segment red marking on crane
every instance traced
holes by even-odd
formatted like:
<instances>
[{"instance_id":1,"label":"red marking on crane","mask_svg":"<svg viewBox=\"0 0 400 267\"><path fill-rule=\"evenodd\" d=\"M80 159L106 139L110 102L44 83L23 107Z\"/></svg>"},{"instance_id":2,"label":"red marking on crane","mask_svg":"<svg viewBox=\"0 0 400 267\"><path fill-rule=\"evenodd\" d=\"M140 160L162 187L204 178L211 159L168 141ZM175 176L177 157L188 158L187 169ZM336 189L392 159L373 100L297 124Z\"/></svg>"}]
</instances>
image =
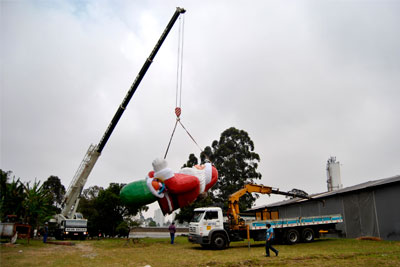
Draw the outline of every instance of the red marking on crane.
<instances>
[{"instance_id":1,"label":"red marking on crane","mask_svg":"<svg viewBox=\"0 0 400 267\"><path fill-rule=\"evenodd\" d=\"M181 108L180 107L176 107L175 109L175 113L177 117L180 117L181 113Z\"/></svg>"}]
</instances>

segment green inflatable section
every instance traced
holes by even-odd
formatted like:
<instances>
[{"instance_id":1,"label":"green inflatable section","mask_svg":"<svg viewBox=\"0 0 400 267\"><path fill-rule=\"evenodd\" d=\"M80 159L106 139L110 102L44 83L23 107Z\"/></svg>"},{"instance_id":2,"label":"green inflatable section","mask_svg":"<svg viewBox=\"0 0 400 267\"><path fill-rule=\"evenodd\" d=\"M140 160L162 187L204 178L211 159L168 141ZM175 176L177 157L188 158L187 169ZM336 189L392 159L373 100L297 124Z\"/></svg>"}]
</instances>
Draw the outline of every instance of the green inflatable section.
<instances>
[{"instance_id":1,"label":"green inflatable section","mask_svg":"<svg viewBox=\"0 0 400 267\"><path fill-rule=\"evenodd\" d=\"M129 206L135 206L139 207L141 206L150 204L157 200L157 197L154 196L149 189L146 184L146 180L139 180L141 181L136 181L128 184L124 186L121 190L120 194L120 198L123 204Z\"/></svg>"}]
</instances>

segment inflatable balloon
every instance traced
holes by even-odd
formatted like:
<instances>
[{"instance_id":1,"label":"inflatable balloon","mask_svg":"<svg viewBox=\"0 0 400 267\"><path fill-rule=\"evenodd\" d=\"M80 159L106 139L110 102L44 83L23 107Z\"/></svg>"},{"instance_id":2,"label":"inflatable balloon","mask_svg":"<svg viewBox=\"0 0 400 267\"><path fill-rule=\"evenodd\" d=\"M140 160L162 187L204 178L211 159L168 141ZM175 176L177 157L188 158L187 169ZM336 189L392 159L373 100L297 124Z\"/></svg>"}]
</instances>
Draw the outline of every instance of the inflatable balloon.
<instances>
[{"instance_id":1,"label":"inflatable balloon","mask_svg":"<svg viewBox=\"0 0 400 267\"><path fill-rule=\"evenodd\" d=\"M199 195L208 191L218 180L218 173L215 167L208 163L190 168L183 168L177 174L168 168L166 160L162 159L157 159L152 162L153 170L149 172L145 180L134 182L129 184L122 188L121 193L121 200L124 204L129 205L141 206L149 204L157 200L164 215L170 214L177 209L189 205L195 201Z\"/></svg>"},{"instance_id":2,"label":"inflatable balloon","mask_svg":"<svg viewBox=\"0 0 400 267\"><path fill-rule=\"evenodd\" d=\"M121 202L127 205L130 205L138 207L152 203L157 200L157 198L149 189L147 185L145 180L139 180L141 181L136 181L128 184L124 186L121 190L120 195Z\"/></svg>"}]
</instances>

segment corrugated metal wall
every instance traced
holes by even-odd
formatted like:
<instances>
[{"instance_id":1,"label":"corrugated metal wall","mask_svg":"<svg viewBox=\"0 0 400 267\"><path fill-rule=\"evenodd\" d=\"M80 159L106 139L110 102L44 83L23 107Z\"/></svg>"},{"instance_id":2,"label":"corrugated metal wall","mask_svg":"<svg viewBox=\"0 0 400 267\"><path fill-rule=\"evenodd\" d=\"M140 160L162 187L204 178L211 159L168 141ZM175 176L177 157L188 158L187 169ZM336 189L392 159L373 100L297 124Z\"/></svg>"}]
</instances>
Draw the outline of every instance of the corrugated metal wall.
<instances>
[{"instance_id":1,"label":"corrugated metal wall","mask_svg":"<svg viewBox=\"0 0 400 267\"><path fill-rule=\"evenodd\" d=\"M379 188L374 191L375 204L376 208L377 218L377 223L379 231L379 235L382 239L389 240L400 240L400 183L389 185L384 188Z\"/></svg>"},{"instance_id":2,"label":"corrugated metal wall","mask_svg":"<svg viewBox=\"0 0 400 267\"><path fill-rule=\"evenodd\" d=\"M344 223L337 225L337 229L342 231L345 237L350 238L354 238L362 236L372 236L379 237L385 240L400 240L400 183L396 182L361 190L353 191L322 198L318 201L314 200L302 202L275 207L270 207L270 210L278 210L281 218L316 216L336 214L341 214L344 218Z\"/></svg>"}]
</instances>

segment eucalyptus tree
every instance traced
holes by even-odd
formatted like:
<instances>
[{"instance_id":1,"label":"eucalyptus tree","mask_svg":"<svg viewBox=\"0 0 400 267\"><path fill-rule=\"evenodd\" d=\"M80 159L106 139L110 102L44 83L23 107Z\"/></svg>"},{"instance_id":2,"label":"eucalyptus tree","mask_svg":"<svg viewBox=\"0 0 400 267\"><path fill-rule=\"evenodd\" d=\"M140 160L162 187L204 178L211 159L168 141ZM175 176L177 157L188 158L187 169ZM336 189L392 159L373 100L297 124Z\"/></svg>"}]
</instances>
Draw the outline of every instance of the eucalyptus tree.
<instances>
[{"instance_id":1,"label":"eucalyptus tree","mask_svg":"<svg viewBox=\"0 0 400 267\"><path fill-rule=\"evenodd\" d=\"M53 204L56 210L56 213L60 213L61 209L62 201L66 192L64 185L63 186L58 176L50 176L43 184L43 189L48 191L52 196L52 198Z\"/></svg>"},{"instance_id":2,"label":"eucalyptus tree","mask_svg":"<svg viewBox=\"0 0 400 267\"><path fill-rule=\"evenodd\" d=\"M218 181L209 191L206 197L195 201L192 205L181 209L179 214L175 218L180 221L188 221L193 213L193 209L197 207L208 206L220 206L226 212L228 208L227 204L230 195L241 189L247 183L251 183L258 179L261 179L261 175L257 170L260 159L259 155L255 151L255 146L249 135L246 131L237 129L234 126L221 133L219 140L214 140L211 146L207 146L200 155L200 162L204 163L209 160L217 168L219 176ZM240 199L239 204L241 211L251 207L258 196L247 194ZM184 166L190 167L197 164L198 160L192 153Z\"/></svg>"},{"instance_id":3,"label":"eucalyptus tree","mask_svg":"<svg viewBox=\"0 0 400 267\"><path fill-rule=\"evenodd\" d=\"M219 174L219 179L213 189L215 202L222 206L225 212L228 208L227 203L230 195L241 189L246 183L253 183L256 179L261 179L262 175L257 170L260 159L259 155L255 151L255 146L249 135L246 131L231 127L222 133L219 140L213 141L211 147L205 149L201 156L203 162L206 158L210 159L217 169ZM240 199L239 205L241 209L251 208L257 197L256 195L247 194Z\"/></svg>"}]
</instances>

